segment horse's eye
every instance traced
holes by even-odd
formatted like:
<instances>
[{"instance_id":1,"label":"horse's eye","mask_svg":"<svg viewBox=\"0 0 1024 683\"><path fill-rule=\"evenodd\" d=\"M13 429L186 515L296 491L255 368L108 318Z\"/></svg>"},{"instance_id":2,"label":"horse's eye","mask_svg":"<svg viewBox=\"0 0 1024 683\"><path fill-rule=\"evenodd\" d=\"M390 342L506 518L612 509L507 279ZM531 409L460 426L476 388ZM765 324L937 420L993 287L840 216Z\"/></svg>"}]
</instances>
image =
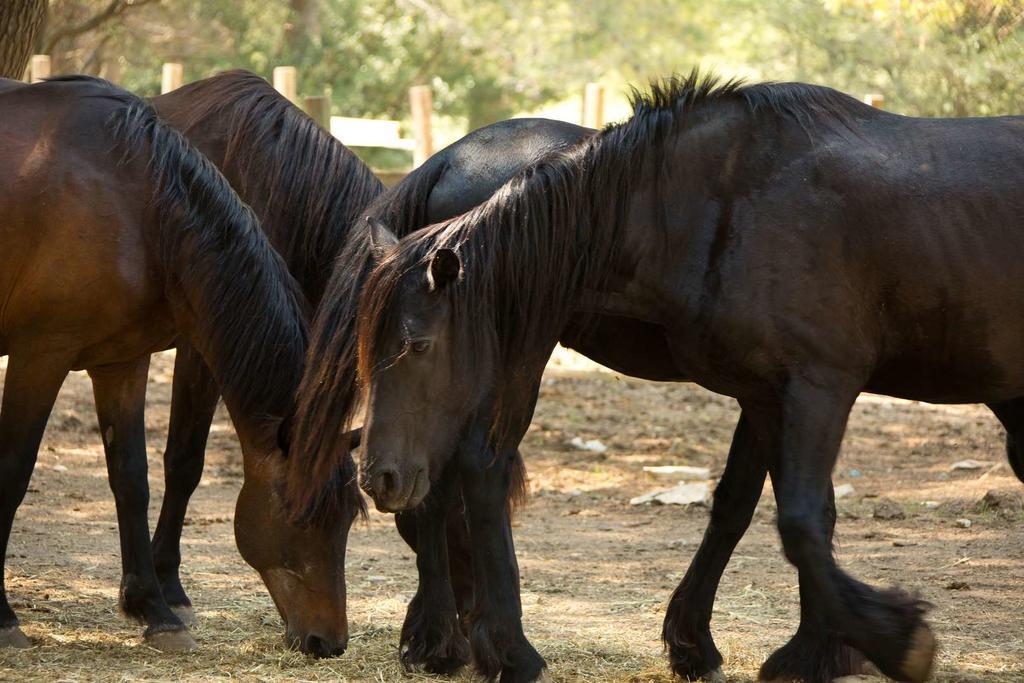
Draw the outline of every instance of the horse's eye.
<instances>
[{"instance_id":1,"label":"horse's eye","mask_svg":"<svg viewBox=\"0 0 1024 683\"><path fill-rule=\"evenodd\" d=\"M411 349L413 353L419 354L425 352L430 346L430 342L426 340L418 340L411 343Z\"/></svg>"}]
</instances>

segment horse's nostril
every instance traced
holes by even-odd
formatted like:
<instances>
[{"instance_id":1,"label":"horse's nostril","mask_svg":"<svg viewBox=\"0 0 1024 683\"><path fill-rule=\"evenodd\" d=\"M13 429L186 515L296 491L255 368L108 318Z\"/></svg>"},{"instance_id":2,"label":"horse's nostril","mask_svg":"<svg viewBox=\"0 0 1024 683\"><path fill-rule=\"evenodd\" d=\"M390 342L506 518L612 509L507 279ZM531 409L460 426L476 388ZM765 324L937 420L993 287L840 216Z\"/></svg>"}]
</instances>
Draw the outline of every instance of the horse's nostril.
<instances>
[{"instance_id":1,"label":"horse's nostril","mask_svg":"<svg viewBox=\"0 0 1024 683\"><path fill-rule=\"evenodd\" d=\"M401 477L397 471L389 468L381 471L374 476L372 486L374 492L378 498L386 500L392 498L395 494L399 492L401 484Z\"/></svg>"}]
</instances>

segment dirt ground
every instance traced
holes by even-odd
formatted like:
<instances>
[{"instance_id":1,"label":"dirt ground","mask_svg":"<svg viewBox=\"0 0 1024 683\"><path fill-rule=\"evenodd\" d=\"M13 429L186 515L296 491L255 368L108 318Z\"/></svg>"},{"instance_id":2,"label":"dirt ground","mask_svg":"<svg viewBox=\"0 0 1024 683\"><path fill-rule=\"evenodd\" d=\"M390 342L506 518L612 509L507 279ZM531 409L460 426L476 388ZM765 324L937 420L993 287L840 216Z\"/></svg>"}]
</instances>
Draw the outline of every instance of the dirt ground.
<instances>
[{"instance_id":1,"label":"dirt ground","mask_svg":"<svg viewBox=\"0 0 1024 683\"><path fill-rule=\"evenodd\" d=\"M206 474L192 504L184 538L184 579L202 622L195 631L199 652L167 657L140 644L141 628L122 619L115 608L120 566L113 503L107 484L87 376L77 373L68 379L50 422L28 496L19 512L7 558L7 588L34 649L0 652L0 680L327 680L386 681L432 677L401 672L396 656L399 629L415 580L413 557L396 534L389 516L374 513L350 535L347 570L351 637L348 653L338 660L316 661L283 648L281 623L263 586L234 549L231 516L241 476L240 451L223 410L212 430ZM643 472L643 465L685 464L707 466L720 475L738 410L732 402L689 385L654 384L621 377L563 354L548 371L533 426L523 446L530 472L531 502L516 522L526 633L548 662L552 681L670 681L658 638L664 607L699 542L708 514L704 507L630 506L630 498L676 482ZM936 605L930 617L940 642L937 681L1024 681L1024 514L1018 497L1024 490L1004 462L1001 428L984 407L930 405L866 396L854 409L835 483L853 485L854 493L838 502L837 553L842 565L863 581L911 588ZM796 574L781 555L770 492L766 489L754 521L724 576L712 624L730 680L752 680L765 656L789 638L798 619ZM153 524L162 490L161 455L166 433L173 356L156 357L150 383L148 425ZM575 436L601 440L609 449L601 455L567 445ZM979 469L952 473L948 465L968 457L992 463ZM1006 495L1000 508L986 510L979 503L989 490ZM876 507L897 517L875 518Z\"/></svg>"}]
</instances>

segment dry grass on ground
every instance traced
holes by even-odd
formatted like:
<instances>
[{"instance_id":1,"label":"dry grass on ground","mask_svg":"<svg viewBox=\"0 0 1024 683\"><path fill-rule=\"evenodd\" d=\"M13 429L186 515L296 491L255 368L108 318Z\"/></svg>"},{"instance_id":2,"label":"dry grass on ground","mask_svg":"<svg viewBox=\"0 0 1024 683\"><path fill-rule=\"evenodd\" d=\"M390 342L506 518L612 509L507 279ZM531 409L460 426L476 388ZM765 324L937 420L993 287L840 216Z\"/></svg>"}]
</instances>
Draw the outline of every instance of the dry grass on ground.
<instances>
[{"instance_id":1,"label":"dry grass on ground","mask_svg":"<svg viewBox=\"0 0 1024 683\"><path fill-rule=\"evenodd\" d=\"M348 563L349 611L352 635L348 653L341 659L317 662L283 648L279 619L263 586L233 548L231 517L241 474L239 450L225 415L220 413L212 434L206 475L192 505L184 539L185 580L202 622L195 632L199 652L168 657L140 645L140 628L121 619L116 612L119 559L115 520L86 376L71 376L52 417L29 494L18 515L8 556L7 587L34 649L0 653L0 679L13 681L98 680L426 680L432 677L402 672L395 656L399 627L415 581L413 560L386 516L375 513L350 536ZM704 508L630 507L628 500L663 483L641 470L647 464L703 464L720 473L737 413L733 403L688 385L660 385L622 378L563 354L548 372L534 424L524 444L531 475L532 501L516 523L527 634L549 662L551 679L558 681L670 681L657 638L665 604L699 542L707 518ZM989 489L1014 495L1024 491L1005 466L951 475L948 464L967 457L1004 463L999 426L983 407L941 407L867 396L857 405L845 443L837 483L853 483L855 494L839 502L838 555L844 566L864 581L909 586L937 605L930 617L941 643L936 681L1024 681L1024 513L1019 509L982 510L977 504ZM752 680L761 661L792 634L798 616L796 576L779 553L770 491L766 491L750 531L738 548L721 585L713 626L730 680ZM154 520L162 489L160 460L167 422L171 357L157 357L150 384L149 439ZM573 437L598 438L610 448L602 455L575 450L566 444ZM879 496L893 500L902 519L874 519ZM972 519L971 528L959 528L958 518Z\"/></svg>"}]
</instances>

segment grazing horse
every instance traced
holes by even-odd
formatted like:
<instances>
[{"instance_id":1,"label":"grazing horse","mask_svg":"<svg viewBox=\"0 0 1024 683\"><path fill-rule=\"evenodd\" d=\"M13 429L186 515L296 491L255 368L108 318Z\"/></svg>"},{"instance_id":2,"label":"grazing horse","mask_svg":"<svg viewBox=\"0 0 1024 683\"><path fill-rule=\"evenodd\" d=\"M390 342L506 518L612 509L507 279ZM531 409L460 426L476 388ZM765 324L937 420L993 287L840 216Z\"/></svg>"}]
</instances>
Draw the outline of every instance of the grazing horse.
<instances>
[{"instance_id":1,"label":"grazing horse","mask_svg":"<svg viewBox=\"0 0 1024 683\"><path fill-rule=\"evenodd\" d=\"M272 246L279 253L310 304L315 307L322 297L334 256L347 239L362 210L384 190L382 183L360 159L254 73L234 71L197 81L150 101L158 114L219 168L241 198L252 208ZM167 442L164 457L165 492L152 544L155 564L163 595L173 610L189 622L195 621L191 603L180 581L180 539L189 500L201 478L206 443L220 393L211 371L187 339L178 339Z\"/></svg>"},{"instance_id":2,"label":"grazing horse","mask_svg":"<svg viewBox=\"0 0 1024 683\"><path fill-rule=\"evenodd\" d=\"M596 131L571 124L543 119L514 119L479 128L439 152L395 186L382 194L361 213L366 217L345 238L315 317L308 359L318 370L303 377L304 386L291 429L298 444L313 440L333 455L313 463L318 467L346 457L350 443L337 435L349 432L349 427L337 428L344 420L334 413L339 397L351 394L355 378L334 361L355 349L355 317L348 316L380 247L373 238L384 221L399 234L407 234L432 223L459 215L484 201L515 174L553 152L563 151ZM395 515L398 531L416 553L420 584L409 606L400 637L401 657L407 668L419 665L432 673L452 673L468 663L471 655L462 630L468 620L473 600L473 576L463 508L437 497L417 509ZM293 507L300 522L322 517L323 491L303 488L298 482L310 461L297 453L291 461L296 477L290 495L304 502ZM506 493L510 509L524 496L525 474L519 454L513 454L509 472L513 482Z\"/></svg>"},{"instance_id":3,"label":"grazing horse","mask_svg":"<svg viewBox=\"0 0 1024 683\"><path fill-rule=\"evenodd\" d=\"M480 203L517 172L551 152L565 148L595 131L570 124L542 119L515 119L478 129L438 153L387 192L370 170L350 151L256 75L235 70L199 81L151 100L157 112L221 169L240 196L252 206L264 230L314 307L322 300L344 300L362 281L350 278L347 268L338 268L327 286L334 257L344 251L349 259L371 254L369 224L355 220L365 214L370 222L386 221L399 235L457 215ZM164 596L177 613L192 618L191 603L180 582L180 538L188 501L202 474L205 446L218 395L216 384L199 355L179 339L175 368L168 442L164 457L166 490L153 543L154 558ZM447 533L448 557L433 551L417 559L422 583L402 630L403 659L407 665L422 664L430 671L450 673L470 658L458 628L447 628L457 620L449 594L453 587L460 614L467 615L472 592L465 524L457 509L440 516L423 510L395 515L401 536L416 550L418 534ZM322 432L326 443L341 443L337 429ZM334 351L326 345L309 350L312 359ZM308 493L319 496L331 489L324 486ZM346 338L355 339L354 323ZM423 545L433 549L438 542L431 540Z\"/></svg>"},{"instance_id":4,"label":"grazing horse","mask_svg":"<svg viewBox=\"0 0 1024 683\"><path fill-rule=\"evenodd\" d=\"M307 343L303 296L248 207L241 203L223 176L179 134L161 122L148 104L102 80L73 76L35 85L5 87L0 99L0 337L0 354L9 355L0 419L0 559L2 563L15 513L26 491L46 421L67 372L84 368L91 376L120 533L123 576L118 604L125 614L146 623L145 640L164 650L192 649L194 641L162 595L152 555L147 520L148 490L143 416L149 356L184 338L200 355L222 391L245 454L244 480L235 514L235 537L243 558L259 572L285 622L288 639L317 654L339 654L347 643L343 565L348 528L363 503L354 483L338 491L334 525L299 527L290 521L278 495L285 464L276 439L302 372ZM0 591L0 646L28 646L4 591ZM338 463L337 479L352 483L355 468L349 460Z\"/></svg>"},{"instance_id":5,"label":"grazing horse","mask_svg":"<svg viewBox=\"0 0 1024 683\"><path fill-rule=\"evenodd\" d=\"M761 669L762 678L825 681L848 671L857 651L897 680L924 681L931 669L937 643L924 618L926 604L896 589L880 591L842 572L832 555L831 475L852 403L862 390L931 402L990 404L1013 434L1024 378L1018 347L1024 331L1021 255L1024 251L1024 118L912 119L877 110L828 88L797 84L722 84L695 74L654 87L650 96L637 98L634 117L517 176L474 212L407 237L387 252L362 291L358 323L359 376L366 385L362 483L381 509L402 510L416 505L452 471L459 475L474 550L474 580L493 568L477 591L473 629L491 630L490 643L502 643L509 681L539 674L522 633L514 575L505 570L513 546L503 524L504 463L528 425L544 363L561 333L577 319L583 339L607 315L655 324L676 377L737 398L742 410L702 547L669 604L663 633L673 670L684 677L712 673L720 657L705 626L723 565L749 522L766 474L772 478L783 548L800 577L802 627ZM1010 456L1019 472L1018 444L1011 442Z\"/></svg>"}]
</instances>

